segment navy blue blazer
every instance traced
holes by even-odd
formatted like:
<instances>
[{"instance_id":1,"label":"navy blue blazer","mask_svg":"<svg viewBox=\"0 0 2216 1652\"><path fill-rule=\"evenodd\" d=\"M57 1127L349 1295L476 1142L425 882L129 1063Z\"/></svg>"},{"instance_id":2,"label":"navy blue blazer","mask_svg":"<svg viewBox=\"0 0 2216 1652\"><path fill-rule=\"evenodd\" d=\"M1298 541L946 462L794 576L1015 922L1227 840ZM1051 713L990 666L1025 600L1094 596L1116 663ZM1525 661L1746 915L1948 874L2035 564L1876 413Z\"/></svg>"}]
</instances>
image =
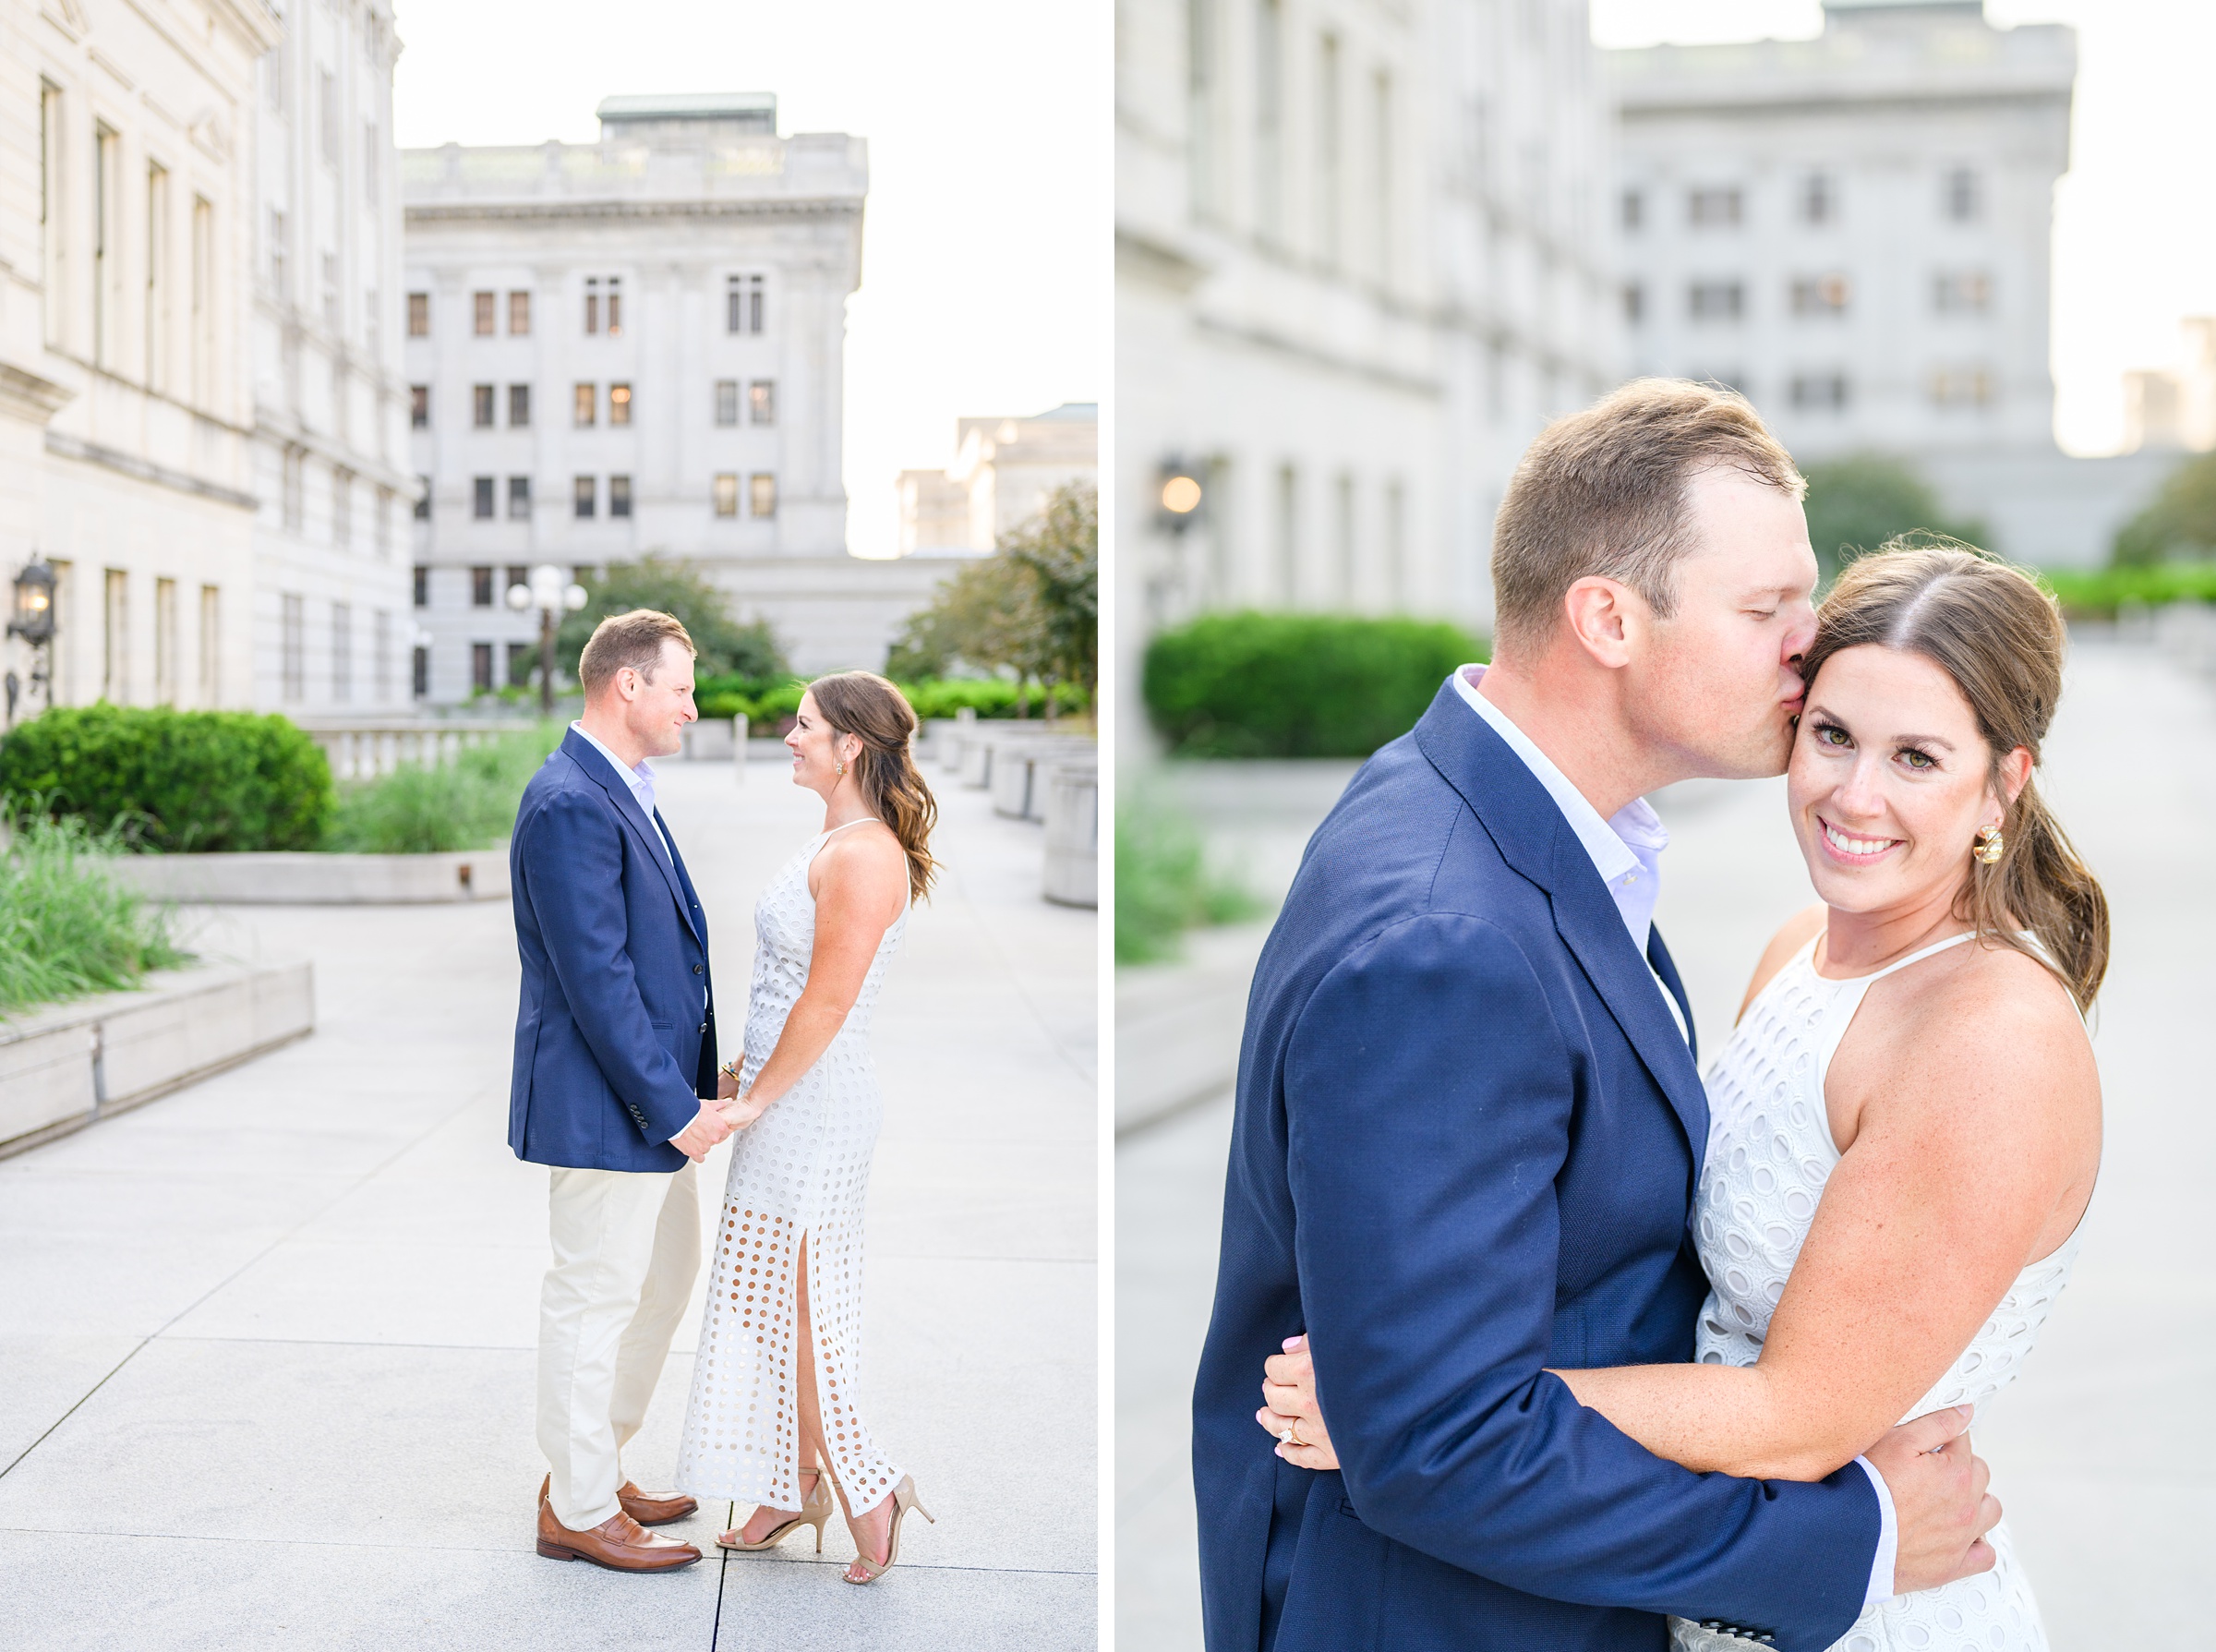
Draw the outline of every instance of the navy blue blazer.
<instances>
[{"instance_id":1,"label":"navy blue blazer","mask_svg":"<svg viewBox=\"0 0 2216 1652\"><path fill-rule=\"evenodd\" d=\"M1245 1029L1214 1309L1195 1393L1193 1449L1207 1644L1212 1652L1661 1652L1667 1612L1771 1634L1787 1652L1813 1652L1841 1636L1862 1607L1880 1529L1878 1499L1859 1465L1812 1485L1697 1474L1653 1456L1543 1369L1688 1361L1705 1284L1687 1229L1708 1118L1692 1055L1589 857L1536 778L1448 683L1414 730L1376 754L1316 833L1258 966ZM1264 1359L1302 1329L1312 1337L1318 1390L1343 1468L1318 1474L1284 1464L1254 1419ZM1658 934L1648 955L1683 1002Z\"/></svg>"},{"instance_id":2,"label":"navy blue blazer","mask_svg":"<svg viewBox=\"0 0 2216 1652\"><path fill-rule=\"evenodd\" d=\"M664 857L656 828L607 758L572 729L524 790L511 842L512 897L523 971L512 1081L510 1144L520 1159L550 1165L639 1172L674 1172L686 1156L668 1142L697 1116L699 1101L715 1095L717 1055L705 918L680 856Z\"/></svg>"}]
</instances>

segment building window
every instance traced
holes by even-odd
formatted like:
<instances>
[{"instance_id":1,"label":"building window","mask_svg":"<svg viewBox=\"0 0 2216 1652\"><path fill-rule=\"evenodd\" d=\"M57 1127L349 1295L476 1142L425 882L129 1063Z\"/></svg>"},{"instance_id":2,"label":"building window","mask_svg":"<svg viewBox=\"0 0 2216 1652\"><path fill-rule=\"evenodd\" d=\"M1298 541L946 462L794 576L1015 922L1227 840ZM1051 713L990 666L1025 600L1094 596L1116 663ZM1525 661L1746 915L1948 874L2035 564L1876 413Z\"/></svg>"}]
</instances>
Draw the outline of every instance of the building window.
<instances>
[{"instance_id":1,"label":"building window","mask_svg":"<svg viewBox=\"0 0 2216 1652\"><path fill-rule=\"evenodd\" d=\"M514 428L528 428L531 422L531 387L527 384L512 384L508 387L508 425Z\"/></svg>"},{"instance_id":2,"label":"building window","mask_svg":"<svg viewBox=\"0 0 2216 1652\"><path fill-rule=\"evenodd\" d=\"M488 565L470 568L472 607L488 608L494 606L494 569Z\"/></svg>"},{"instance_id":3,"label":"building window","mask_svg":"<svg viewBox=\"0 0 2216 1652\"><path fill-rule=\"evenodd\" d=\"M156 703L173 706L177 701L177 625L176 583L175 579L157 579L155 586L154 669L154 688Z\"/></svg>"},{"instance_id":4,"label":"building window","mask_svg":"<svg viewBox=\"0 0 2216 1652\"><path fill-rule=\"evenodd\" d=\"M428 696L429 690L429 648L419 644L412 648L412 695L418 700Z\"/></svg>"},{"instance_id":5,"label":"building window","mask_svg":"<svg viewBox=\"0 0 2216 1652\"><path fill-rule=\"evenodd\" d=\"M411 428L427 428L429 424L429 392L428 385L411 385L410 390Z\"/></svg>"},{"instance_id":6,"label":"building window","mask_svg":"<svg viewBox=\"0 0 2216 1652\"><path fill-rule=\"evenodd\" d=\"M412 337L428 337L430 330L430 315L428 295L425 293L409 293L407 296L407 322L408 335Z\"/></svg>"},{"instance_id":7,"label":"building window","mask_svg":"<svg viewBox=\"0 0 2216 1652\"><path fill-rule=\"evenodd\" d=\"M387 703L391 697L391 615L388 610L377 609L373 616L373 656L372 662L374 694L379 703Z\"/></svg>"},{"instance_id":8,"label":"building window","mask_svg":"<svg viewBox=\"0 0 2216 1652\"><path fill-rule=\"evenodd\" d=\"M765 329L764 277L759 274L729 276L727 282L727 332L733 334L761 334Z\"/></svg>"},{"instance_id":9,"label":"building window","mask_svg":"<svg viewBox=\"0 0 2216 1652\"><path fill-rule=\"evenodd\" d=\"M508 331L511 336L527 336L531 331L531 294L527 291L511 291L508 295Z\"/></svg>"},{"instance_id":10,"label":"building window","mask_svg":"<svg viewBox=\"0 0 2216 1652\"><path fill-rule=\"evenodd\" d=\"M573 406L573 424L580 428L593 426L596 422L596 390L595 384L581 382L574 385Z\"/></svg>"},{"instance_id":11,"label":"building window","mask_svg":"<svg viewBox=\"0 0 2216 1652\"><path fill-rule=\"evenodd\" d=\"M341 328L341 283L339 261L336 253L325 252L321 258L324 322L333 333Z\"/></svg>"},{"instance_id":12,"label":"building window","mask_svg":"<svg viewBox=\"0 0 2216 1652\"><path fill-rule=\"evenodd\" d=\"M494 645L487 641L472 644L472 689L477 693L486 694L493 692Z\"/></svg>"},{"instance_id":13,"label":"building window","mask_svg":"<svg viewBox=\"0 0 2216 1652\"><path fill-rule=\"evenodd\" d=\"M391 506L394 496L392 490L380 486L376 492L376 512L374 526L376 552L379 560L389 560L391 538Z\"/></svg>"},{"instance_id":14,"label":"building window","mask_svg":"<svg viewBox=\"0 0 2216 1652\"><path fill-rule=\"evenodd\" d=\"M376 202L379 184L378 163L380 148L378 127L373 123L364 123L363 175L364 197L366 201Z\"/></svg>"},{"instance_id":15,"label":"building window","mask_svg":"<svg viewBox=\"0 0 2216 1652\"><path fill-rule=\"evenodd\" d=\"M494 478L488 476L473 477L473 518L479 520L490 520L495 514L494 503L495 498Z\"/></svg>"},{"instance_id":16,"label":"building window","mask_svg":"<svg viewBox=\"0 0 2216 1652\"><path fill-rule=\"evenodd\" d=\"M1813 226L1831 223L1837 214L1837 185L1830 175L1821 172L1808 174L1801 181L1798 201L1801 221Z\"/></svg>"},{"instance_id":17,"label":"building window","mask_svg":"<svg viewBox=\"0 0 2216 1652\"><path fill-rule=\"evenodd\" d=\"M1696 282L1691 285L1689 296L1690 314L1694 320L1738 320L1743 316L1743 285L1738 280Z\"/></svg>"},{"instance_id":18,"label":"building window","mask_svg":"<svg viewBox=\"0 0 2216 1652\"><path fill-rule=\"evenodd\" d=\"M1849 384L1844 373L1797 374L1790 381L1789 393L1791 404L1797 409L1837 412L1846 409L1849 397Z\"/></svg>"},{"instance_id":19,"label":"building window","mask_svg":"<svg viewBox=\"0 0 2216 1652\"><path fill-rule=\"evenodd\" d=\"M335 166L339 161L340 139L340 111L335 78L328 69L319 74L321 158L325 163Z\"/></svg>"},{"instance_id":20,"label":"building window","mask_svg":"<svg viewBox=\"0 0 2216 1652\"><path fill-rule=\"evenodd\" d=\"M431 478L427 476L417 476L419 489L414 503L413 512L415 520L428 521L431 515Z\"/></svg>"},{"instance_id":21,"label":"building window","mask_svg":"<svg viewBox=\"0 0 2216 1652\"><path fill-rule=\"evenodd\" d=\"M1837 317L1847 313L1850 295L1850 283L1844 274L1833 273L1820 276L1795 278L1790 284L1790 306L1793 315L1806 317Z\"/></svg>"},{"instance_id":22,"label":"building window","mask_svg":"<svg viewBox=\"0 0 2216 1652\"><path fill-rule=\"evenodd\" d=\"M473 320L475 335L490 337L495 332L495 293L488 291L480 291L473 294Z\"/></svg>"},{"instance_id":23,"label":"building window","mask_svg":"<svg viewBox=\"0 0 2216 1652\"><path fill-rule=\"evenodd\" d=\"M1993 378L1989 368L1981 365L1936 368L1931 375L1930 391L1932 402L1942 407L1968 406L1982 408L1991 404L1994 392Z\"/></svg>"},{"instance_id":24,"label":"building window","mask_svg":"<svg viewBox=\"0 0 2216 1652\"><path fill-rule=\"evenodd\" d=\"M716 407L715 417L717 425L724 427L736 426L739 422L739 383L735 380L722 380L716 383Z\"/></svg>"},{"instance_id":25,"label":"building window","mask_svg":"<svg viewBox=\"0 0 2216 1652\"><path fill-rule=\"evenodd\" d=\"M429 567L418 564L415 566L413 572L413 606L418 609L428 607L428 582Z\"/></svg>"},{"instance_id":26,"label":"building window","mask_svg":"<svg viewBox=\"0 0 2216 1652\"><path fill-rule=\"evenodd\" d=\"M1934 310L1943 314L1983 314L1990 307L1992 284L1990 276L1982 271L1941 271L1933 276L1933 303Z\"/></svg>"},{"instance_id":27,"label":"building window","mask_svg":"<svg viewBox=\"0 0 2216 1652\"><path fill-rule=\"evenodd\" d=\"M1981 187L1979 174L1967 166L1949 169L1943 181L1942 202L1944 215L1950 221L1960 223L1972 221L1979 216L1981 206Z\"/></svg>"},{"instance_id":28,"label":"building window","mask_svg":"<svg viewBox=\"0 0 2216 1652\"><path fill-rule=\"evenodd\" d=\"M1689 221L1694 227L1728 227L1741 223L1742 199L1740 189L1735 186L1695 188L1689 195Z\"/></svg>"},{"instance_id":29,"label":"building window","mask_svg":"<svg viewBox=\"0 0 2216 1652\"><path fill-rule=\"evenodd\" d=\"M1626 233L1636 233L1643 227L1644 196L1639 189L1628 188L1622 191L1620 198L1620 216L1621 228Z\"/></svg>"},{"instance_id":30,"label":"building window","mask_svg":"<svg viewBox=\"0 0 2216 1652\"><path fill-rule=\"evenodd\" d=\"M531 513L531 482L529 476L510 476L507 485L507 514L510 519L528 519Z\"/></svg>"},{"instance_id":31,"label":"building window","mask_svg":"<svg viewBox=\"0 0 2216 1652\"><path fill-rule=\"evenodd\" d=\"M286 594L281 599L281 690L283 699L297 702L305 696L305 603L302 596Z\"/></svg>"},{"instance_id":32,"label":"building window","mask_svg":"<svg viewBox=\"0 0 2216 1652\"><path fill-rule=\"evenodd\" d=\"M776 421L776 388L773 380L753 380L749 387L750 423L755 426L773 426Z\"/></svg>"},{"instance_id":33,"label":"building window","mask_svg":"<svg viewBox=\"0 0 2216 1652\"><path fill-rule=\"evenodd\" d=\"M632 480L628 475L611 475L608 483L608 514L610 518L629 518L632 514Z\"/></svg>"},{"instance_id":34,"label":"building window","mask_svg":"<svg viewBox=\"0 0 2216 1652\"><path fill-rule=\"evenodd\" d=\"M332 627L331 639L331 695L334 702L345 703L351 700L352 676L352 627L350 604L333 603L331 609Z\"/></svg>"},{"instance_id":35,"label":"building window","mask_svg":"<svg viewBox=\"0 0 2216 1652\"><path fill-rule=\"evenodd\" d=\"M286 215L281 211L272 209L269 214L270 255L271 280L273 291L282 298L287 295L286 234Z\"/></svg>"},{"instance_id":36,"label":"building window","mask_svg":"<svg viewBox=\"0 0 2216 1652\"><path fill-rule=\"evenodd\" d=\"M283 454L281 482L281 508L283 525L287 531L299 532L304 528L304 485L305 450L297 446L287 446Z\"/></svg>"},{"instance_id":37,"label":"building window","mask_svg":"<svg viewBox=\"0 0 2216 1652\"><path fill-rule=\"evenodd\" d=\"M578 476L573 478L573 513L576 519L591 519L596 515L596 479L591 476Z\"/></svg>"},{"instance_id":38,"label":"building window","mask_svg":"<svg viewBox=\"0 0 2216 1652\"><path fill-rule=\"evenodd\" d=\"M491 428L495 422L495 389L489 384L473 385L473 422L476 428Z\"/></svg>"},{"instance_id":39,"label":"building window","mask_svg":"<svg viewBox=\"0 0 2216 1652\"><path fill-rule=\"evenodd\" d=\"M607 334L612 337L620 335L622 330L620 278L612 276L608 280L607 312Z\"/></svg>"},{"instance_id":40,"label":"building window","mask_svg":"<svg viewBox=\"0 0 2216 1652\"><path fill-rule=\"evenodd\" d=\"M527 565L509 564L504 569L503 592L519 585L528 586L530 571Z\"/></svg>"},{"instance_id":41,"label":"building window","mask_svg":"<svg viewBox=\"0 0 2216 1652\"><path fill-rule=\"evenodd\" d=\"M599 332L599 282L597 277L587 277L584 283L584 330L588 336Z\"/></svg>"},{"instance_id":42,"label":"building window","mask_svg":"<svg viewBox=\"0 0 2216 1652\"><path fill-rule=\"evenodd\" d=\"M199 689L201 705L210 707L219 705L221 697L221 609L220 587L203 585L200 595L199 653Z\"/></svg>"},{"instance_id":43,"label":"building window","mask_svg":"<svg viewBox=\"0 0 2216 1652\"><path fill-rule=\"evenodd\" d=\"M1621 292L1626 322L1636 327L1644 319L1644 288L1638 282L1626 283Z\"/></svg>"},{"instance_id":44,"label":"building window","mask_svg":"<svg viewBox=\"0 0 2216 1652\"><path fill-rule=\"evenodd\" d=\"M749 513L755 518L765 519L774 518L777 512L777 496L776 476L768 473L754 473L749 478Z\"/></svg>"},{"instance_id":45,"label":"building window","mask_svg":"<svg viewBox=\"0 0 2216 1652\"><path fill-rule=\"evenodd\" d=\"M608 422L610 426L628 426L632 421L632 390L628 383L611 383L608 392Z\"/></svg>"},{"instance_id":46,"label":"building window","mask_svg":"<svg viewBox=\"0 0 2216 1652\"><path fill-rule=\"evenodd\" d=\"M523 642L511 641L505 645L506 681L509 687L523 687L528 685L532 653L536 645Z\"/></svg>"},{"instance_id":47,"label":"building window","mask_svg":"<svg viewBox=\"0 0 2216 1652\"><path fill-rule=\"evenodd\" d=\"M351 507L353 473L334 466L331 476L331 541L336 548L350 548L352 540Z\"/></svg>"},{"instance_id":48,"label":"building window","mask_svg":"<svg viewBox=\"0 0 2216 1652\"><path fill-rule=\"evenodd\" d=\"M735 517L739 510L739 478L735 473L718 473L713 478L714 513L719 517Z\"/></svg>"}]
</instances>

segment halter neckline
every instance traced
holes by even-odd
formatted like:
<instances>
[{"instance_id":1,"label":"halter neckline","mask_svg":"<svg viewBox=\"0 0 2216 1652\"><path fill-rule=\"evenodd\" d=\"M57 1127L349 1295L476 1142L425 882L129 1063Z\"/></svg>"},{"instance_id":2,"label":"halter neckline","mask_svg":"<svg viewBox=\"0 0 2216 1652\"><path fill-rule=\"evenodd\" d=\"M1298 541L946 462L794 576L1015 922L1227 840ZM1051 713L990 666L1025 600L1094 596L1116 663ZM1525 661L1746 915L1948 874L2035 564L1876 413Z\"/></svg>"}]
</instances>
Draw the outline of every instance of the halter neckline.
<instances>
[{"instance_id":1,"label":"halter neckline","mask_svg":"<svg viewBox=\"0 0 2216 1652\"><path fill-rule=\"evenodd\" d=\"M1974 939L1978 932L1974 929L1962 932L1921 948L1875 971L1858 975L1834 978L1823 975L1813 963L1813 950L1827 932L1820 930L1811 939L1806 950L1811 973L1818 981L1827 985L1837 986L1872 983L1965 941Z\"/></svg>"}]
</instances>

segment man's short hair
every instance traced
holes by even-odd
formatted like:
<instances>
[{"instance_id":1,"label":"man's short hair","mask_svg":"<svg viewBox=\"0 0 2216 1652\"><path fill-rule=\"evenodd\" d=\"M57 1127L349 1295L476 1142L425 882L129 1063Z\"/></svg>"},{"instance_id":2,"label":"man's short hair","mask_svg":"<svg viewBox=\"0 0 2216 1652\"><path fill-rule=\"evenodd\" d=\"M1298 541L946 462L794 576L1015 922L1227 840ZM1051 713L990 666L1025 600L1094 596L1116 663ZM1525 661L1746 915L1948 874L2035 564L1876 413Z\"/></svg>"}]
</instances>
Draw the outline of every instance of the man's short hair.
<instances>
[{"instance_id":1,"label":"man's short hair","mask_svg":"<svg viewBox=\"0 0 2216 1652\"><path fill-rule=\"evenodd\" d=\"M1606 576L1638 591L1658 617L1668 618L1675 609L1675 564L1690 549L1686 484L1710 467L1727 466L1798 500L1807 487L1792 460L1747 401L1735 392L1686 380L1643 379L1626 384L1595 404L1554 422L1532 443L1516 468L1495 521L1492 559L1498 636L1511 647L1541 647L1560 618L1565 593L1581 577Z\"/></svg>"},{"instance_id":2,"label":"man's short hair","mask_svg":"<svg viewBox=\"0 0 2216 1652\"><path fill-rule=\"evenodd\" d=\"M676 641L690 654L698 655L682 622L668 613L648 609L637 609L601 620L580 655L579 680L588 699L601 693L621 669L635 669L648 682L660 661L664 641Z\"/></svg>"}]
</instances>

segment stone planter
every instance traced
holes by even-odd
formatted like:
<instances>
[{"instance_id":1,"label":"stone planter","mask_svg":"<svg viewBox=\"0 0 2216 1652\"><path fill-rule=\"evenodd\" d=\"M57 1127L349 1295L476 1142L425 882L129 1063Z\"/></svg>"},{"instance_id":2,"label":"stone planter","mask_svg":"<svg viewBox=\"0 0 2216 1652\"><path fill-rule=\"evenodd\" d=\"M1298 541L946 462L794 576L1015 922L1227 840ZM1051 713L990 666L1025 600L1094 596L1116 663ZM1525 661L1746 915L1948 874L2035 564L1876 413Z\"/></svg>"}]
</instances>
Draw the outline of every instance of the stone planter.
<instances>
[{"instance_id":1,"label":"stone planter","mask_svg":"<svg viewBox=\"0 0 2216 1652\"><path fill-rule=\"evenodd\" d=\"M1042 891L1047 901L1095 909L1098 905L1098 788L1096 762L1057 762L1046 767L1044 785L1045 845Z\"/></svg>"},{"instance_id":2,"label":"stone planter","mask_svg":"<svg viewBox=\"0 0 2216 1652\"><path fill-rule=\"evenodd\" d=\"M0 1022L0 1156L17 1152L152 1099L312 1031L314 1023L312 966L300 962L263 966L217 965L151 974L141 990L103 995Z\"/></svg>"},{"instance_id":3,"label":"stone planter","mask_svg":"<svg viewBox=\"0 0 2216 1652\"><path fill-rule=\"evenodd\" d=\"M118 856L107 864L109 874L151 897L170 901L215 904L412 904L506 898L511 892L506 842L484 850L428 854L331 854L286 851Z\"/></svg>"},{"instance_id":4,"label":"stone planter","mask_svg":"<svg viewBox=\"0 0 2216 1652\"><path fill-rule=\"evenodd\" d=\"M1093 763L1098 753L1094 742L1079 738L1035 733L1030 735L1004 736L994 741L991 785L994 812L1004 817L1043 821L1047 808L1046 769L1057 763Z\"/></svg>"}]
</instances>

